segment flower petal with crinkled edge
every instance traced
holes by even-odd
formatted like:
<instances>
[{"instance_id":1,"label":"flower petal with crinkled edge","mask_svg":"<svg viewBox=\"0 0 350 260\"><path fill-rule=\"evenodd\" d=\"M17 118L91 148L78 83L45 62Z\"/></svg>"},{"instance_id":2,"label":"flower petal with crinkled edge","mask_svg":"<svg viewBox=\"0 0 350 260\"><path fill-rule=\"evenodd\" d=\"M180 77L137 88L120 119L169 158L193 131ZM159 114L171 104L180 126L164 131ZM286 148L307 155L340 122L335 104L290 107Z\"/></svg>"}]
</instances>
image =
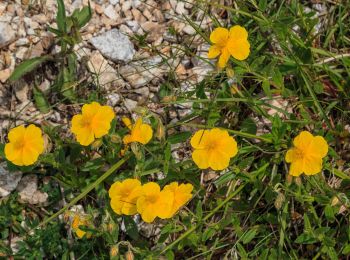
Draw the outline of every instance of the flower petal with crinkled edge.
<instances>
[{"instance_id":1,"label":"flower petal with crinkled edge","mask_svg":"<svg viewBox=\"0 0 350 260\"><path fill-rule=\"evenodd\" d=\"M210 47L208 53L208 58L211 59L215 58L220 55L222 47L221 49L221 47L217 45L214 45Z\"/></svg>"},{"instance_id":2,"label":"flower petal with crinkled edge","mask_svg":"<svg viewBox=\"0 0 350 260\"><path fill-rule=\"evenodd\" d=\"M213 43L221 45L225 45L227 40L229 36L229 31L225 28L220 27L215 29L214 30L210 35L210 41Z\"/></svg>"}]
</instances>

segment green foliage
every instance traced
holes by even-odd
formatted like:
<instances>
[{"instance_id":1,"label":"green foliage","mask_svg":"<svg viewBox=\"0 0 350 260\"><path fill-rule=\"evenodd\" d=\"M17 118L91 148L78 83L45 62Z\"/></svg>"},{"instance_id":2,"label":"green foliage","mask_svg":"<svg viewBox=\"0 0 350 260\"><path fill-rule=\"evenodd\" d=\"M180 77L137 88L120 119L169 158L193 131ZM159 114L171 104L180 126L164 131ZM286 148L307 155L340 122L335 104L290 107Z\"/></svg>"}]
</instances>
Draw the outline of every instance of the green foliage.
<instances>
[{"instance_id":1,"label":"green foliage","mask_svg":"<svg viewBox=\"0 0 350 260\"><path fill-rule=\"evenodd\" d=\"M329 2L328 25L326 30L316 33L314 28L318 21L313 12L306 12L307 1L237 0L233 6L222 6L212 1L197 2L198 13L204 13L219 26L218 18L207 11L216 6L228 20L228 25L239 24L248 28L251 53L246 61L231 60L229 68L211 73L187 92L179 88L182 82L171 71L160 87L159 93L166 116L185 104L192 109L177 122L169 122L147 110L139 112L151 121L153 130L163 129L164 133L145 146L135 143L122 155L124 147L121 140L128 130L122 127L118 120L114 120L109 134L91 146L83 147L61 135L61 127L43 126L54 149L40 158L40 166L20 170L43 175L50 180L39 189L49 194L48 205L29 206L19 203L17 192L0 201L0 253L6 256L13 255L18 258L77 259L109 259L110 248L118 248L118 254L110 259L123 259L128 251L138 259L212 259L340 259L350 255L349 200L349 134L345 127L349 122L350 59L334 51L344 52L349 45L349 22L345 20L350 10L350 5L345 0L335 4ZM170 220L159 220L145 228L136 217L116 215L110 207L108 189L112 183L127 178L138 178L144 183L153 179L163 186L173 181L190 182L195 188L195 195L189 204ZM53 57L59 69L53 88L65 98L73 102L81 99L75 88L80 80L76 76L77 60L72 47L81 40L79 31L91 18L90 6L74 11L70 18L66 16L63 1L58 0L57 28L49 28L56 36L61 48L60 57ZM205 129L216 126L227 130L239 144L239 154L231 160L229 168L222 172L199 170L191 159L188 141L194 129ZM331 147L324 163L323 172L314 176L290 177L285 159L286 152L299 132L306 129L324 137ZM83 205L93 225L81 229L92 233L92 238L78 239L64 217L76 203ZM12 77L14 81L47 61L40 57L25 62L18 67ZM34 99L41 112L48 111L49 105L44 94L34 88ZM184 21L195 28L196 36L208 41L209 34L185 15ZM157 53L156 47L147 45L146 35L135 35L140 47ZM7 242L14 237L24 238L17 253L13 253ZM184 38L184 52L196 56L189 47L194 38ZM89 101L100 99L97 95L89 93ZM168 28L171 35L178 36L175 28ZM288 102L286 106L278 104L280 100ZM2 144L0 145L0 156L4 157ZM20 169L12 166L12 170Z\"/></svg>"}]
</instances>

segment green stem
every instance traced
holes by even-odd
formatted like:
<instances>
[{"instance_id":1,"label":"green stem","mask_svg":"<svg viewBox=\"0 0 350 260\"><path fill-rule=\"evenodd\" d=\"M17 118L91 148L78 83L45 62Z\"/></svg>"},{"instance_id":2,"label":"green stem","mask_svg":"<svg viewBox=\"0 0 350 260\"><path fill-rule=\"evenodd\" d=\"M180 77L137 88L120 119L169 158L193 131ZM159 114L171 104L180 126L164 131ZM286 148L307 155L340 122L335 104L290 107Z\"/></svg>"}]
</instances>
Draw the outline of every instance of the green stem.
<instances>
[{"instance_id":1,"label":"green stem","mask_svg":"<svg viewBox=\"0 0 350 260\"><path fill-rule=\"evenodd\" d=\"M234 197L244 188L246 184L242 184L238 189L233 192L223 201L207 215L203 219L202 221L204 222L208 220L210 218L218 211L227 203ZM199 227L199 225L195 225L189 229L184 233L177 239L163 249L160 254L162 254L172 248L182 240L188 236L193 232Z\"/></svg>"},{"instance_id":2,"label":"green stem","mask_svg":"<svg viewBox=\"0 0 350 260\"><path fill-rule=\"evenodd\" d=\"M127 156L120 160L116 163L100 177L93 183L86 187L82 193L81 193L60 210L48 218L46 219L35 228L33 229L35 229L44 225L48 223L55 218L66 211L67 209L75 204L81 199L86 196L89 192L95 188L100 184L108 177L126 162L129 156Z\"/></svg>"}]
</instances>

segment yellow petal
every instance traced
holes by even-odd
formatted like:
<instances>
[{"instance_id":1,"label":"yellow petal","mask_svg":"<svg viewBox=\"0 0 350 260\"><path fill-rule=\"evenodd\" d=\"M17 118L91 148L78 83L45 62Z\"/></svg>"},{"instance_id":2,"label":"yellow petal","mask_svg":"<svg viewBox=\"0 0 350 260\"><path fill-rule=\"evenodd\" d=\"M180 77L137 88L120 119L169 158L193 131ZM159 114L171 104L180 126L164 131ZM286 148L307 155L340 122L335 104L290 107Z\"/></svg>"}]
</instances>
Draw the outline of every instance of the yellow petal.
<instances>
[{"instance_id":1,"label":"yellow petal","mask_svg":"<svg viewBox=\"0 0 350 260\"><path fill-rule=\"evenodd\" d=\"M39 154L41 154L44 150L44 141L42 136L42 132L40 128L39 128L34 125L29 125L26 129L25 134L26 144L29 146Z\"/></svg>"},{"instance_id":2,"label":"yellow petal","mask_svg":"<svg viewBox=\"0 0 350 260\"><path fill-rule=\"evenodd\" d=\"M221 51L221 47L217 45L214 45L210 47L208 53L208 57L209 59L216 58L219 54L220 56Z\"/></svg>"},{"instance_id":3,"label":"yellow petal","mask_svg":"<svg viewBox=\"0 0 350 260\"><path fill-rule=\"evenodd\" d=\"M209 156L209 158L207 158L209 165L213 170L221 170L225 169L229 166L230 158L230 157L225 154L221 152L215 151L217 152L211 152Z\"/></svg>"},{"instance_id":4,"label":"yellow petal","mask_svg":"<svg viewBox=\"0 0 350 260\"><path fill-rule=\"evenodd\" d=\"M225 28L220 27L215 29L214 30L210 35L210 40L212 43L216 43L221 45L225 45L227 40L229 36L229 31Z\"/></svg>"},{"instance_id":5,"label":"yellow petal","mask_svg":"<svg viewBox=\"0 0 350 260\"><path fill-rule=\"evenodd\" d=\"M303 151L307 150L309 146L313 140L313 136L310 132L306 131L302 131L293 141L294 146L302 150Z\"/></svg>"},{"instance_id":6,"label":"yellow petal","mask_svg":"<svg viewBox=\"0 0 350 260\"><path fill-rule=\"evenodd\" d=\"M132 123L130 119L126 117L124 117L123 116L122 121L125 125L125 126L131 130L132 128Z\"/></svg>"},{"instance_id":7,"label":"yellow petal","mask_svg":"<svg viewBox=\"0 0 350 260\"><path fill-rule=\"evenodd\" d=\"M142 193L146 195L146 196L151 195L158 194L160 191L160 187L157 183L153 182L149 182L145 184L142 187Z\"/></svg>"},{"instance_id":8,"label":"yellow petal","mask_svg":"<svg viewBox=\"0 0 350 260\"><path fill-rule=\"evenodd\" d=\"M203 149L205 145L205 140L209 132L209 130L198 130L193 136L190 141L192 147L196 149Z\"/></svg>"},{"instance_id":9,"label":"yellow petal","mask_svg":"<svg viewBox=\"0 0 350 260\"><path fill-rule=\"evenodd\" d=\"M230 54L228 49L227 48L223 48L220 56L218 62L218 67L220 68L224 68L226 65L230 57Z\"/></svg>"},{"instance_id":10,"label":"yellow petal","mask_svg":"<svg viewBox=\"0 0 350 260\"><path fill-rule=\"evenodd\" d=\"M231 27L229 33L229 37L232 38L237 39L241 39L246 40L248 37L248 33L246 29L245 28L238 25L234 25L236 26Z\"/></svg>"},{"instance_id":11,"label":"yellow petal","mask_svg":"<svg viewBox=\"0 0 350 260\"><path fill-rule=\"evenodd\" d=\"M133 215L137 213L136 201L136 199L134 203L129 202L125 202L124 201L123 206L121 210L122 214L127 215Z\"/></svg>"},{"instance_id":12,"label":"yellow petal","mask_svg":"<svg viewBox=\"0 0 350 260\"><path fill-rule=\"evenodd\" d=\"M192 158L196 165L201 169L205 169L209 168L209 162L208 157L209 155L207 151L205 150L194 150L192 154Z\"/></svg>"},{"instance_id":13,"label":"yellow petal","mask_svg":"<svg viewBox=\"0 0 350 260\"><path fill-rule=\"evenodd\" d=\"M301 159L294 161L293 161L290 166L289 174L293 176L299 176L303 173L304 167L303 160L299 160Z\"/></svg>"},{"instance_id":14,"label":"yellow petal","mask_svg":"<svg viewBox=\"0 0 350 260\"><path fill-rule=\"evenodd\" d=\"M132 136L130 134L123 137L123 143L126 145L132 142L133 142Z\"/></svg>"},{"instance_id":15,"label":"yellow petal","mask_svg":"<svg viewBox=\"0 0 350 260\"><path fill-rule=\"evenodd\" d=\"M150 223L154 221L154 220L157 216L156 212L157 212L155 208L151 206L147 206L149 207L146 207L144 211L141 214L141 216L143 220L144 221L148 223Z\"/></svg>"},{"instance_id":16,"label":"yellow petal","mask_svg":"<svg viewBox=\"0 0 350 260\"><path fill-rule=\"evenodd\" d=\"M26 146L28 147L23 148L22 151L22 159L23 165L28 166L34 164L37 160L39 156L39 153L35 150L33 148Z\"/></svg>"},{"instance_id":17,"label":"yellow petal","mask_svg":"<svg viewBox=\"0 0 350 260\"><path fill-rule=\"evenodd\" d=\"M303 168L303 172L307 175L313 175L321 172L322 168L322 159L320 158L311 158L307 160L305 160Z\"/></svg>"},{"instance_id":18,"label":"yellow petal","mask_svg":"<svg viewBox=\"0 0 350 260\"><path fill-rule=\"evenodd\" d=\"M172 208L174 200L174 193L170 191L164 191L164 190L160 192L160 198L158 202L157 203L157 216L163 219L169 218L172 217L172 212L173 214Z\"/></svg>"},{"instance_id":19,"label":"yellow petal","mask_svg":"<svg viewBox=\"0 0 350 260\"><path fill-rule=\"evenodd\" d=\"M84 146L88 146L89 145L95 140L94 135L91 129L87 128L81 128L79 132L76 134L76 138L79 143Z\"/></svg>"},{"instance_id":20,"label":"yellow petal","mask_svg":"<svg viewBox=\"0 0 350 260\"><path fill-rule=\"evenodd\" d=\"M105 135L109 132L111 126L111 122L113 119L115 115L112 108L108 106L101 106L96 114L93 118L91 126L93 131L96 138L99 138Z\"/></svg>"},{"instance_id":21,"label":"yellow petal","mask_svg":"<svg viewBox=\"0 0 350 260\"><path fill-rule=\"evenodd\" d=\"M210 131L210 134L214 137L214 141L217 140L217 145L216 149L217 149L222 153L226 154L230 158L235 156L237 153L238 152L237 143L234 138L230 136L226 130L222 130L217 128L215 128Z\"/></svg>"},{"instance_id":22,"label":"yellow petal","mask_svg":"<svg viewBox=\"0 0 350 260\"><path fill-rule=\"evenodd\" d=\"M113 197L110 202L111 207L113 211L119 215L123 214L122 213L123 202L121 201L121 197Z\"/></svg>"},{"instance_id":23,"label":"yellow petal","mask_svg":"<svg viewBox=\"0 0 350 260\"><path fill-rule=\"evenodd\" d=\"M308 150L308 152L310 155L322 158L326 156L328 152L328 145L325 139L321 136L317 136L313 138L313 139Z\"/></svg>"},{"instance_id":24,"label":"yellow petal","mask_svg":"<svg viewBox=\"0 0 350 260\"><path fill-rule=\"evenodd\" d=\"M244 39L230 39L227 45L227 48L229 52L235 59L240 60L244 60L249 56L250 50L250 45L248 41Z\"/></svg>"},{"instance_id":25,"label":"yellow petal","mask_svg":"<svg viewBox=\"0 0 350 260\"><path fill-rule=\"evenodd\" d=\"M84 104L82 108L82 113L84 116L92 118L99 110L101 107L101 105L100 104L96 102L93 102L89 104Z\"/></svg>"},{"instance_id":26,"label":"yellow petal","mask_svg":"<svg viewBox=\"0 0 350 260\"><path fill-rule=\"evenodd\" d=\"M25 134L25 127L22 125L19 126L14 128L10 130L9 135L8 133L8 138L10 142L16 142L17 140L22 138Z\"/></svg>"},{"instance_id":27,"label":"yellow petal","mask_svg":"<svg viewBox=\"0 0 350 260\"><path fill-rule=\"evenodd\" d=\"M10 161L16 165L21 166L23 166L22 157L22 153L21 149L16 149L15 145L12 143L7 143L6 145L5 143L4 154L5 152L5 157Z\"/></svg>"},{"instance_id":28,"label":"yellow petal","mask_svg":"<svg viewBox=\"0 0 350 260\"><path fill-rule=\"evenodd\" d=\"M147 144L151 139L153 134L153 130L152 130L151 126L150 126L146 124L142 124L140 127L140 139L137 141L143 144Z\"/></svg>"},{"instance_id":29,"label":"yellow petal","mask_svg":"<svg viewBox=\"0 0 350 260\"><path fill-rule=\"evenodd\" d=\"M290 163L298 159L299 157L298 153L299 155L299 153L297 149L296 148L292 148L288 150L286 154L285 159L287 163Z\"/></svg>"},{"instance_id":30,"label":"yellow petal","mask_svg":"<svg viewBox=\"0 0 350 260\"><path fill-rule=\"evenodd\" d=\"M121 186L121 182L117 181L118 182L113 183L110 188L109 191L109 197L112 198L115 196L120 196L121 194L120 195Z\"/></svg>"}]
</instances>

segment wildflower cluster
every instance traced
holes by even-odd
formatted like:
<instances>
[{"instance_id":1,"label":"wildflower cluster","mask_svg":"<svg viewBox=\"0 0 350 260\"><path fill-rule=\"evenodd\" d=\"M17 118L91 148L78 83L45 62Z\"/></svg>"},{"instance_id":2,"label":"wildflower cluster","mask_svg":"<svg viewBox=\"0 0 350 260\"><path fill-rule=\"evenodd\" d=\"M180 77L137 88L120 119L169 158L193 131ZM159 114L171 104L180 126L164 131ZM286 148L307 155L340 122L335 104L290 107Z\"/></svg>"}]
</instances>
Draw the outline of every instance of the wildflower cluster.
<instances>
[{"instance_id":1,"label":"wildflower cluster","mask_svg":"<svg viewBox=\"0 0 350 260\"><path fill-rule=\"evenodd\" d=\"M166 219L173 217L192 197L193 186L189 184L180 184L174 181L161 189L158 183L150 182L143 184L137 179L126 179L114 183L109 190L110 204L113 211L119 215L129 215L140 214L143 220L148 223L153 221L157 218ZM236 141L227 130L216 128L204 130L199 130L192 136L190 143L193 149L192 156L193 162L201 169L223 170L229 167L231 159L238 154L238 145ZM293 147L288 150L285 156L285 162L291 163L289 174L293 176L298 176L302 174L311 175L319 173L322 169L323 159L328 153L328 144L322 136L314 136L309 132L303 131L293 140ZM83 146L89 146L96 140L109 134L115 114L111 107L101 105L95 101L91 103L83 105L81 113L73 116L71 123L71 131L75 136L78 143ZM33 165L44 151L44 139L41 129L32 124L27 127L22 125L14 128L9 132L8 137L9 142L5 145L4 151L6 158L14 164L20 166L26 166ZM242 26L234 26L229 29L218 27L210 34L210 39L213 44L210 48L208 54L209 59L219 56L218 66L224 68L231 56L238 60L245 60L250 54L250 45L248 39L248 33ZM145 145L151 141L153 134L151 125L144 123L142 118L137 118L134 124L129 118L123 117L122 121L129 131L122 139L125 147L134 142ZM88 223L85 219L77 216L73 219L72 226L78 237L84 236L85 232L79 229L79 225L84 225Z\"/></svg>"},{"instance_id":2,"label":"wildflower cluster","mask_svg":"<svg viewBox=\"0 0 350 260\"><path fill-rule=\"evenodd\" d=\"M179 184L176 182L172 182L171 184L167 185L161 190L159 185L154 182L149 182L143 185L142 186L140 181L136 179L127 179L121 182L117 181L109 189L110 204L113 211L119 215L133 215L139 213L144 221L150 223L157 217L164 219L170 218L174 216L180 208L184 206L192 197L193 186L190 184Z\"/></svg>"}]
</instances>

